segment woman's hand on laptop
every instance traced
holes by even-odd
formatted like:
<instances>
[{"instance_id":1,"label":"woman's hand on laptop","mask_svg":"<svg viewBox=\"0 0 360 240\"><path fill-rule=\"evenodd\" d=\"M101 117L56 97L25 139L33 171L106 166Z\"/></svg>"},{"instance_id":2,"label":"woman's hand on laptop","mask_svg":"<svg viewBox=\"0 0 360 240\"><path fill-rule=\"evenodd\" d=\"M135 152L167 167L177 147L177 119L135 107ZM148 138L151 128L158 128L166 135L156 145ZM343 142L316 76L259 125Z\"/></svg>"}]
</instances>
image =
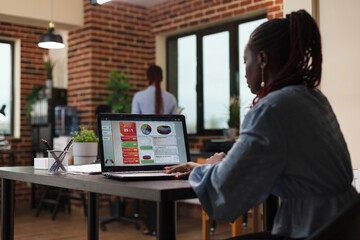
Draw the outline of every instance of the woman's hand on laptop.
<instances>
[{"instance_id":1,"label":"woman's hand on laptop","mask_svg":"<svg viewBox=\"0 0 360 240\"><path fill-rule=\"evenodd\" d=\"M169 174L172 173L177 173L177 175L173 178L178 179L188 179L189 176L192 170L196 167L202 165L194 162L189 162L187 163L182 164L166 167L165 168L165 173Z\"/></svg>"},{"instance_id":2,"label":"woman's hand on laptop","mask_svg":"<svg viewBox=\"0 0 360 240\"><path fill-rule=\"evenodd\" d=\"M227 156L226 155L224 152L219 152L221 153L216 153L212 156L210 158L206 159L205 164L214 164L219 162L222 161L223 158Z\"/></svg>"}]
</instances>

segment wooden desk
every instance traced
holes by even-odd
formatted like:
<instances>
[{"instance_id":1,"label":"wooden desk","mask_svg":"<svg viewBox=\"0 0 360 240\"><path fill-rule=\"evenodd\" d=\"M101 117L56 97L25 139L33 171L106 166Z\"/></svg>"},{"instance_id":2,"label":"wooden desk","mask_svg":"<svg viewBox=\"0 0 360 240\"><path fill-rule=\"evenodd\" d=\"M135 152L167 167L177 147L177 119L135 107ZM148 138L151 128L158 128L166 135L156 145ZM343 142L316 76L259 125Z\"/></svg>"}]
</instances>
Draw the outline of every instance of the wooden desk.
<instances>
[{"instance_id":1,"label":"wooden desk","mask_svg":"<svg viewBox=\"0 0 360 240\"><path fill-rule=\"evenodd\" d=\"M189 185L187 180L148 181L124 182L105 178L101 175L77 175L69 174L52 176L47 174L47 170L38 170L31 167L0 167L0 178L2 178L1 235L3 240L14 240L14 181L20 181L51 186L86 191L88 191L88 240L99 240L99 234L98 198L97 193L107 194L153 201L157 202L157 239L161 240L166 239L176 239L176 224L175 201L184 199L195 198L196 196L192 189Z\"/></svg>"}]
</instances>

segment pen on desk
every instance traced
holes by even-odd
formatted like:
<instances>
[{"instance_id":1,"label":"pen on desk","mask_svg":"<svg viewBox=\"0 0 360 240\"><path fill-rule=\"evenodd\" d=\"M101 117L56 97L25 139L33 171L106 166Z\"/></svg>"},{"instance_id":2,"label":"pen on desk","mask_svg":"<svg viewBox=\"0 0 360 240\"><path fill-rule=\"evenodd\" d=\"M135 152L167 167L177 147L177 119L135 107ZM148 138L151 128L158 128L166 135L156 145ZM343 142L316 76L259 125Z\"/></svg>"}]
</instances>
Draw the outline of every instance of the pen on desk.
<instances>
[{"instance_id":1,"label":"pen on desk","mask_svg":"<svg viewBox=\"0 0 360 240\"><path fill-rule=\"evenodd\" d=\"M65 171L66 171L66 170L59 160L55 154L56 153L51 152L51 154L55 160L58 165ZM48 150L52 150L52 149L51 147L45 139L40 140L43 142L47 149Z\"/></svg>"},{"instance_id":2,"label":"pen on desk","mask_svg":"<svg viewBox=\"0 0 360 240\"><path fill-rule=\"evenodd\" d=\"M41 140L44 144L47 149L48 150L52 150L52 148L51 147L45 139L41 139Z\"/></svg>"}]
</instances>

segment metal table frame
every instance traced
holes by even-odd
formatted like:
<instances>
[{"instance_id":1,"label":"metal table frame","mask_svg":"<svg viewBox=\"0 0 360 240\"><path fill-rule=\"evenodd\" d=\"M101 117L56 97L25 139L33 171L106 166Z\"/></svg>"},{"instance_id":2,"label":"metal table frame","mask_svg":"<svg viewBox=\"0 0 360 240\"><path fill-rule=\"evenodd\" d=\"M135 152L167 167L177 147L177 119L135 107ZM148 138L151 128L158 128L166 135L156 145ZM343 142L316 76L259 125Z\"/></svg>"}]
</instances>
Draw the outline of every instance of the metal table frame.
<instances>
[{"instance_id":1,"label":"metal table frame","mask_svg":"<svg viewBox=\"0 0 360 240\"><path fill-rule=\"evenodd\" d=\"M195 198L196 196L186 180L148 181L144 181L124 182L105 178L101 175L75 175L71 174L59 175L48 175L46 170L37 170L32 167L0 167L0 178L2 178L2 192L1 221L1 238L4 240L10 240L14 239L14 181L20 181L51 186L86 191L88 192L88 240L99 240L98 193L114 195L126 197L153 201L157 202L157 239L161 240L166 239L176 239L176 225L175 202L177 200Z\"/></svg>"}]
</instances>

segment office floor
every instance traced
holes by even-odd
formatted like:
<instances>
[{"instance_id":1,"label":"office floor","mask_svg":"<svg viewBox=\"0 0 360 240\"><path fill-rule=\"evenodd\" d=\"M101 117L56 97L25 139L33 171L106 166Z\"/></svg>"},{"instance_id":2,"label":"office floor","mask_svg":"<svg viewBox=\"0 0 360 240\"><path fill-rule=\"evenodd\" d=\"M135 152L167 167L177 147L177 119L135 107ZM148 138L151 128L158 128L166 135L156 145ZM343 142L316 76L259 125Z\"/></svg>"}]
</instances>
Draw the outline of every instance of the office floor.
<instances>
[{"instance_id":1,"label":"office floor","mask_svg":"<svg viewBox=\"0 0 360 240\"><path fill-rule=\"evenodd\" d=\"M35 210L31 209L27 206L21 206L17 205L14 218L15 222L14 230L15 234L15 240L63 240L61 239L83 240L87 239L87 220L82 211L74 208L71 214L61 210L57 215L55 221L51 221L51 212L46 210L42 211L39 217L35 217ZM182 206L178 215L177 226L177 240L197 240L201 239L201 211L196 208L187 208ZM122 222L114 222L106 225L107 229L106 231L99 230L99 240L111 239L134 240L154 240L157 238L150 236L142 235L143 226L140 230L136 230L133 224ZM229 224L225 222L217 222L215 234L211 239L224 239L231 236L231 228ZM183 214L184 211L189 213Z\"/></svg>"}]
</instances>

